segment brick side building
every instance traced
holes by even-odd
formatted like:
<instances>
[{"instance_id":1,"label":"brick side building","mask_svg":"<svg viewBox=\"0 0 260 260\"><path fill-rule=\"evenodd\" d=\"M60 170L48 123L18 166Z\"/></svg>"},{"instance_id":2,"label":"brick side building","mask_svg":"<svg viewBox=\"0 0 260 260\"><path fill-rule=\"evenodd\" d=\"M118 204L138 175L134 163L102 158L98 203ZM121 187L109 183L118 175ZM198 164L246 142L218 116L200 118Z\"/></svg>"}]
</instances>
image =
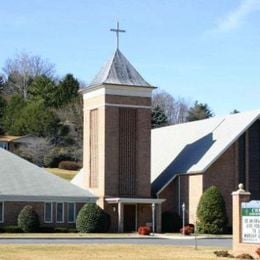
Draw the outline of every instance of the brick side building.
<instances>
[{"instance_id":1,"label":"brick side building","mask_svg":"<svg viewBox=\"0 0 260 260\"><path fill-rule=\"evenodd\" d=\"M260 199L260 111L254 111L230 115L221 118L219 117L155 129L152 132L152 188L154 195L160 198L165 198L166 202L162 206L162 212L167 211L181 213L181 207L182 203L186 203L186 222L195 223L196 219L196 212L199 200L203 192L208 188L213 185L217 186L225 199L228 218L230 226L232 222L232 199L230 194L235 190L239 183L243 183L246 190L252 191L252 199Z\"/></svg>"},{"instance_id":2,"label":"brick side building","mask_svg":"<svg viewBox=\"0 0 260 260\"><path fill-rule=\"evenodd\" d=\"M49 173L35 165L21 158L10 152L0 148L0 204L0 227L10 225L17 225L17 218L21 210L27 205L31 205L38 214L41 226L54 227L75 226L75 222L77 214L81 207L86 203L95 203L96 199L94 195L89 192L78 187L59 177Z\"/></svg>"}]
</instances>

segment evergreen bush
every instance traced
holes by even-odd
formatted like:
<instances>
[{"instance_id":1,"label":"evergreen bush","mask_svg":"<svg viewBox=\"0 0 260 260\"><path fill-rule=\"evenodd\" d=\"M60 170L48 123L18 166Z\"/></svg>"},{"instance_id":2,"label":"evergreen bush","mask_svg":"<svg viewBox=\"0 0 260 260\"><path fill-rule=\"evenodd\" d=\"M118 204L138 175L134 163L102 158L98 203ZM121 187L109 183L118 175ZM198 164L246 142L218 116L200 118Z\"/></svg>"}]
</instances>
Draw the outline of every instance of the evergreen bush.
<instances>
[{"instance_id":1,"label":"evergreen bush","mask_svg":"<svg viewBox=\"0 0 260 260\"><path fill-rule=\"evenodd\" d=\"M212 186L206 190L202 195L197 209L197 229L199 233L218 234L223 233L225 230L227 222L226 210L225 206L225 202L219 190L214 186Z\"/></svg>"},{"instance_id":2,"label":"evergreen bush","mask_svg":"<svg viewBox=\"0 0 260 260\"><path fill-rule=\"evenodd\" d=\"M21 211L18 216L18 221L17 219L18 225L18 227L22 229L24 233L25 232L36 232L39 228L40 223L39 222L39 218L37 214L33 209L32 206L26 205Z\"/></svg>"},{"instance_id":3,"label":"evergreen bush","mask_svg":"<svg viewBox=\"0 0 260 260\"><path fill-rule=\"evenodd\" d=\"M105 211L95 204L91 203L92 204L85 204L81 209L78 214L76 221L76 228L79 232L86 233L98 233L107 232L109 227L110 221L109 215L105 212Z\"/></svg>"}]
</instances>

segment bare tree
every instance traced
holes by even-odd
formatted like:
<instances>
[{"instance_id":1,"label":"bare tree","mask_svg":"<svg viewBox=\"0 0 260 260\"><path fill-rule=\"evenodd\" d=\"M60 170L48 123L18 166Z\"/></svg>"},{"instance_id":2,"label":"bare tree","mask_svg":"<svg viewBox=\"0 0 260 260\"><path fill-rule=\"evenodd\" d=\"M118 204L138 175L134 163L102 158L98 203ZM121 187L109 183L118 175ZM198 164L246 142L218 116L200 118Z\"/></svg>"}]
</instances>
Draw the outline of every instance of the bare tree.
<instances>
[{"instance_id":1,"label":"bare tree","mask_svg":"<svg viewBox=\"0 0 260 260\"><path fill-rule=\"evenodd\" d=\"M46 60L41 58L40 56L36 56L23 52L22 52L15 55L15 57L11 59L7 59L4 68L3 66L3 71L5 75L6 79L5 89L2 91L6 94L17 94L21 95L25 99L27 99L28 93L28 88L33 79L37 76L44 75L51 78L54 76L54 65L50 63Z\"/></svg>"},{"instance_id":2,"label":"bare tree","mask_svg":"<svg viewBox=\"0 0 260 260\"><path fill-rule=\"evenodd\" d=\"M164 112L167 117L168 121L168 124L176 124L181 123L186 121L187 114L189 107L189 105L187 101L183 98L174 99L174 97L167 92L163 90L158 90L154 92L152 99L152 106L154 107L159 106Z\"/></svg>"},{"instance_id":3,"label":"bare tree","mask_svg":"<svg viewBox=\"0 0 260 260\"><path fill-rule=\"evenodd\" d=\"M23 145L21 146L17 149L15 151L16 154L41 167L44 165L44 156L54 147L47 139L41 138L37 138L32 142L26 145Z\"/></svg>"},{"instance_id":4,"label":"bare tree","mask_svg":"<svg viewBox=\"0 0 260 260\"><path fill-rule=\"evenodd\" d=\"M63 124L68 126L70 130L70 134L73 138L78 146L82 148L83 132L83 100L82 95L78 97L74 98L70 103L63 107L58 109L56 109L56 113Z\"/></svg>"}]
</instances>

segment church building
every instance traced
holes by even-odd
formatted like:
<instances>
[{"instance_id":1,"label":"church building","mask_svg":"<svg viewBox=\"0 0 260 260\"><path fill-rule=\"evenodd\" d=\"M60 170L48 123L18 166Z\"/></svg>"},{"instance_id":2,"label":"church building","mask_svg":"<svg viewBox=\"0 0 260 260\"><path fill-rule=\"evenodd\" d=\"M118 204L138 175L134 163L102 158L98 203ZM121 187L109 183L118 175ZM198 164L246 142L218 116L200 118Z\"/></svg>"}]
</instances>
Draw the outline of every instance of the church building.
<instances>
[{"instance_id":1,"label":"church building","mask_svg":"<svg viewBox=\"0 0 260 260\"><path fill-rule=\"evenodd\" d=\"M111 58L103 67L91 83L85 88L81 90L84 102L84 141L83 168L71 182L89 191L97 198L97 202L111 217L111 231L118 232L136 231L139 226L153 224L153 230L161 232L161 217L163 212L175 212L181 216L183 202L186 206L185 215L186 222L196 224L196 211L202 193L209 187L213 185L217 186L224 197L230 226L232 217L231 192L236 190L238 183L244 183L247 190L251 191L253 199L260 199L260 111L242 113L159 128L151 131L151 102L152 92L155 88L142 78L118 48L118 32L125 32L119 29L119 24L117 29L111 29L117 33L117 49Z\"/></svg>"},{"instance_id":2,"label":"church building","mask_svg":"<svg viewBox=\"0 0 260 260\"><path fill-rule=\"evenodd\" d=\"M164 127L152 130L151 174L152 188L154 196L167 199L162 206L162 212L175 212L182 215L182 204L185 203L186 207L186 223L196 223L196 211L201 196L204 191L211 186L214 185L219 189L225 200L229 224L231 227L232 219L232 199L231 194L237 187L239 183L243 183L246 190L251 192L251 198L254 200L260 200L260 110L246 112L220 117L215 117L208 119Z\"/></svg>"}]
</instances>

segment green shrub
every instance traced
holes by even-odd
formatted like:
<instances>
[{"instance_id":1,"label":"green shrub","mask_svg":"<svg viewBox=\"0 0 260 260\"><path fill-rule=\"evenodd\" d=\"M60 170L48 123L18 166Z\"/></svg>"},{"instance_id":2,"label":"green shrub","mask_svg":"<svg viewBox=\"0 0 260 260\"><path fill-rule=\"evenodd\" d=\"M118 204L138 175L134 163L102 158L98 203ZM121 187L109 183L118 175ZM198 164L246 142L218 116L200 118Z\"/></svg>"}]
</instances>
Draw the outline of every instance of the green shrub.
<instances>
[{"instance_id":1,"label":"green shrub","mask_svg":"<svg viewBox=\"0 0 260 260\"><path fill-rule=\"evenodd\" d=\"M79 170L81 168L79 164L77 162L73 161L61 161L59 164L58 168L68 170Z\"/></svg>"},{"instance_id":2,"label":"green shrub","mask_svg":"<svg viewBox=\"0 0 260 260\"><path fill-rule=\"evenodd\" d=\"M70 151L68 151L68 149L61 147L55 147L52 149L45 155L44 160L44 165L45 167L54 168L58 167L58 166L61 161L70 160L72 159L72 157L70 153Z\"/></svg>"},{"instance_id":3,"label":"green shrub","mask_svg":"<svg viewBox=\"0 0 260 260\"><path fill-rule=\"evenodd\" d=\"M15 226L9 225L11 226L4 226L0 228L0 232L3 233L21 233L23 232L20 227L16 226Z\"/></svg>"},{"instance_id":4,"label":"green shrub","mask_svg":"<svg viewBox=\"0 0 260 260\"><path fill-rule=\"evenodd\" d=\"M21 211L18 216L18 227L22 229L24 233L25 232L36 232L39 228L39 218L37 214L33 209L32 206L26 205Z\"/></svg>"},{"instance_id":5,"label":"green shrub","mask_svg":"<svg viewBox=\"0 0 260 260\"><path fill-rule=\"evenodd\" d=\"M54 229L54 233L75 233L78 231L74 228L68 227L55 227Z\"/></svg>"},{"instance_id":6,"label":"green shrub","mask_svg":"<svg viewBox=\"0 0 260 260\"><path fill-rule=\"evenodd\" d=\"M162 232L178 232L182 225L182 222L180 217L178 213L174 212L167 211L162 214Z\"/></svg>"},{"instance_id":7,"label":"green shrub","mask_svg":"<svg viewBox=\"0 0 260 260\"><path fill-rule=\"evenodd\" d=\"M212 186L206 190L202 195L197 209L197 216L198 220L197 225L198 232L200 233L219 234L224 232L226 227L227 221L225 202L219 190L214 186Z\"/></svg>"},{"instance_id":8,"label":"green shrub","mask_svg":"<svg viewBox=\"0 0 260 260\"><path fill-rule=\"evenodd\" d=\"M78 214L76 221L76 228L79 232L86 233L98 233L107 232L109 227L110 221L109 215L102 210L98 205L90 203L92 204L85 204L81 209Z\"/></svg>"}]
</instances>

